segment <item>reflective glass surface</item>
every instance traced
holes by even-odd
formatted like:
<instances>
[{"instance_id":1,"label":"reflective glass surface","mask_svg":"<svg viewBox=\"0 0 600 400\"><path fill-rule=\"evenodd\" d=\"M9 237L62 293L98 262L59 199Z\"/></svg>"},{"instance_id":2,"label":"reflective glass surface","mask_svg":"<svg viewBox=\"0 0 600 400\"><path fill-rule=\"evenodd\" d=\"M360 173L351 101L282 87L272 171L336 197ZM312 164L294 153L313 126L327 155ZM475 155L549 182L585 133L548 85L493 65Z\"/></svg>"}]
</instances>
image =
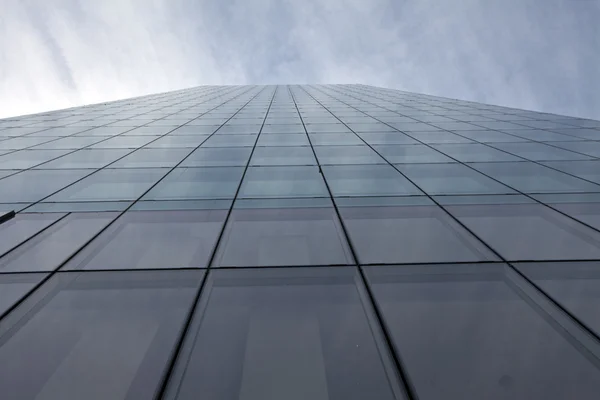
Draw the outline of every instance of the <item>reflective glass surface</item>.
<instances>
[{"instance_id":1,"label":"reflective glass surface","mask_svg":"<svg viewBox=\"0 0 600 400\"><path fill-rule=\"evenodd\" d=\"M105 169L95 173L50 197L48 201L104 201L135 200L159 180L163 176L169 171L166 169Z\"/></svg>"},{"instance_id":2,"label":"reflective glass surface","mask_svg":"<svg viewBox=\"0 0 600 400\"><path fill-rule=\"evenodd\" d=\"M396 349L420 399L460 398L479 399L563 399L567 398L594 399L600 384L600 372L585 350L559 325L547 316L552 310L541 309L517 284L523 283L503 265L458 265L451 269L444 266L373 267L365 270L376 301L380 308Z\"/></svg>"},{"instance_id":3,"label":"reflective glass surface","mask_svg":"<svg viewBox=\"0 0 600 400\"><path fill-rule=\"evenodd\" d=\"M372 311L364 301L364 291L355 268L337 268L240 270L210 271L205 293L200 302L182 349L182 354L167 392L168 399L196 399L201 392L208 398L273 399L356 399L375 398L384 400L405 398L399 388L397 376L388 370L390 360L377 327L372 325Z\"/></svg>"},{"instance_id":4,"label":"reflective glass surface","mask_svg":"<svg viewBox=\"0 0 600 400\"><path fill-rule=\"evenodd\" d=\"M296 206L283 203L283 208L275 206L266 208L249 208L243 200L235 205L231 215L215 260L216 266L235 266L239 267L264 266L311 265L353 264L352 257L333 206L308 207Z\"/></svg>"},{"instance_id":5,"label":"reflective glass surface","mask_svg":"<svg viewBox=\"0 0 600 400\"><path fill-rule=\"evenodd\" d=\"M600 246L600 121L459 100L357 84L315 85L209 85L29 115L0 119L0 394L1 399L242 399L247 400L362 399L596 399L600 388L600 318L596 318Z\"/></svg>"},{"instance_id":6,"label":"reflective glass surface","mask_svg":"<svg viewBox=\"0 0 600 400\"><path fill-rule=\"evenodd\" d=\"M392 206L368 207L360 206L340 206L340 212L353 246L356 250L359 262L367 264L386 263L402 263L450 261L454 262L496 260L494 254L437 206Z\"/></svg>"},{"instance_id":7,"label":"reflective glass surface","mask_svg":"<svg viewBox=\"0 0 600 400\"><path fill-rule=\"evenodd\" d=\"M245 176L239 195L240 198L262 198L309 197L327 197L328 195L326 187L322 177L317 167L286 166L284 167L249 167Z\"/></svg>"},{"instance_id":8,"label":"reflective glass surface","mask_svg":"<svg viewBox=\"0 0 600 400\"><path fill-rule=\"evenodd\" d=\"M0 388L5 395L14 398L79 399L111 399L152 398L157 390L161 377L181 331L184 320L191 306L203 275L202 271L186 271L166 272L115 272L63 273L55 275L0 323Z\"/></svg>"},{"instance_id":9,"label":"reflective glass surface","mask_svg":"<svg viewBox=\"0 0 600 400\"><path fill-rule=\"evenodd\" d=\"M62 270L79 269L94 270L117 269L140 269L163 268L205 267L227 214L226 210L209 210L195 211L131 211L124 214L67 264Z\"/></svg>"},{"instance_id":10,"label":"reflective glass surface","mask_svg":"<svg viewBox=\"0 0 600 400\"><path fill-rule=\"evenodd\" d=\"M144 200L172 200L195 199L228 198L233 198L239 185L243 172L243 168L239 167L215 167L213 168L177 168L172 171L143 197Z\"/></svg>"}]
</instances>

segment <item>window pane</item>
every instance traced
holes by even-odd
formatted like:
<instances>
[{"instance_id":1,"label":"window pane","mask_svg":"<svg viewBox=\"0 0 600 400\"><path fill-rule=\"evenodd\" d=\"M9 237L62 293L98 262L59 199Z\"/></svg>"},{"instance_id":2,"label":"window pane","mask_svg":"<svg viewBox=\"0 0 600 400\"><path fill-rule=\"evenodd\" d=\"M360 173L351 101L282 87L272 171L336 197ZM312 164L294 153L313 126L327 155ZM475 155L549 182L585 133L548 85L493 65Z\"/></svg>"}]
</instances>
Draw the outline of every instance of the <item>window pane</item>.
<instances>
[{"instance_id":1,"label":"window pane","mask_svg":"<svg viewBox=\"0 0 600 400\"><path fill-rule=\"evenodd\" d=\"M495 194L514 193L513 190L463 165L455 163L456 164L397 164L398 169L417 185L429 194Z\"/></svg>"},{"instance_id":2,"label":"window pane","mask_svg":"<svg viewBox=\"0 0 600 400\"><path fill-rule=\"evenodd\" d=\"M521 137L516 136L496 131L486 130L480 131L461 131L460 134L462 136L473 140L482 143L493 143L516 142L526 142L527 140Z\"/></svg>"},{"instance_id":3,"label":"window pane","mask_svg":"<svg viewBox=\"0 0 600 400\"><path fill-rule=\"evenodd\" d=\"M316 165L317 163L312 150L310 147L257 147L254 151L250 165L257 166L282 165Z\"/></svg>"},{"instance_id":4,"label":"window pane","mask_svg":"<svg viewBox=\"0 0 600 400\"><path fill-rule=\"evenodd\" d=\"M395 263L480 261L497 259L492 252L448 216L443 210L436 206L374 207L352 207L344 206L339 209L353 246L356 250L360 263Z\"/></svg>"},{"instance_id":5,"label":"window pane","mask_svg":"<svg viewBox=\"0 0 600 400\"><path fill-rule=\"evenodd\" d=\"M56 221L65 214L51 213L53 214L18 214L14 217L0 224L0 256L13 248Z\"/></svg>"},{"instance_id":6,"label":"window pane","mask_svg":"<svg viewBox=\"0 0 600 400\"><path fill-rule=\"evenodd\" d=\"M8 272L53 271L62 263L116 217L117 213L75 213L68 216L9 253L0 259L0 272Z\"/></svg>"},{"instance_id":7,"label":"window pane","mask_svg":"<svg viewBox=\"0 0 600 400\"><path fill-rule=\"evenodd\" d=\"M367 146L315 146L314 149L320 164L324 165L327 164L331 165L338 164L386 164L386 161L370 148Z\"/></svg>"},{"instance_id":8,"label":"window pane","mask_svg":"<svg viewBox=\"0 0 600 400\"><path fill-rule=\"evenodd\" d=\"M0 203L35 202L72 183L90 173L88 170L65 170L61 171L43 170L28 170L0 180Z\"/></svg>"},{"instance_id":9,"label":"window pane","mask_svg":"<svg viewBox=\"0 0 600 400\"><path fill-rule=\"evenodd\" d=\"M540 143L504 143L500 144L493 144L493 146L499 149L529 160L536 161L561 160L581 160L590 159L591 157L555 147Z\"/></svg>"},{"instance_id":10,"label":"window pane","mask_svg":"<svg viewBox=\"0 0 600 400\"><path fill-rule=\"evenodd\" d=\"M559 262L557 263L518 263L513 265L564 308L570 312L596 334L600 336L600 319L597 311L600 304L600 262Z\"/></svg>"},{"instance_id":11,"label":"window pane","mask_svg":"<svg viewBox=\"0 0 600 400\"><path fill-rule=\"evenodd\" d=\"M163 167L173 167L186 157L190 153L190 149L144 149L146 148L136 150L111 166L113 168L149 168L154 167L158 168Z\"/></svg>"},{"instance_id":12,"label":"window pane","mask_svg":"<svg viewBox=\"0 0 600 400\"><path fill-rule=\"evenodd\" d=\"M545 162L543 164L568 174L574 175L580 178L592 181L600 184L600 161L578 161L574 162ZM596 190L600 190L600 186L599 188Z\"/></svg>"},{"instance_id":13,"label":"window pane","mask_svg":"<svg viewBox=\"0 0 600 400\"><path fill-rule=\"evenodd\" d=\"M537 164L526 162L520 162L518 163L475 163L470 165L479 171L496 179L509 186L526 193L547 193L600 191L600 187L593 184Z\"/></svg>"},{"instance_id":14,"label":"window pane","mask_svg":"<svg viewBox=\"0 0 600 400\"><path fill-rule=\"evenodd\" d=\"M432 145L435 149L452 157L461 162L482 162L505 161L519 161L523 160L515 156L488 146L474 143L472 144L440 144Z\"/></svg>"},{"instance_id":15,"label":"window pane","mask_svg":"<svg viewBox=\"0 0 600 400\"><path fill-rule=\"evenodd\" d=\"M200 147L192 152L181 165L183 167L201 167L224 166L246 166L252 150L252 148L248 147L211 148Z\"/></svg>"},{"instance_id":16,"label":"window pane","mask_svg":"<svg viewBox=\"0 0 600 400\"><path fill-rule=\"evenodd\" d=\"M30 147L35 146L47 142L51 140L57 139L57 137L17 137L10 139L4 140L0 140L0 150L19 150ZM3 133L0 129L0 135Z\"/></svg>"},{"instance_id":17,"label":"window pane","mask_svg":"<svg viewBox=\"0 0 600 400\"><path fill-rule=\"evenodd\" d=\"M73 150L82 148L93 144L109 138L109 136L91 136L89 137L68 137L38 145L33 148L36 149L58 149Z\"/></svg>"},{"instance_id":18,"label":"window pane","mask_svg":"<svg viewBox=\"0 0 600 400\"><path fill-rule=\"evenodd\" d=\"M47 275L45 274L0 274L0 315L2 315L29 292L36 285Z\"/></svg>"},{"instance_id":19,"label":"window pane","mask_svg":"<svg viewBox=\"0 0 600 400\"><path fill-rule=\"evenodd\" d=\"M403 144L418 144L419 142L407 135L403 134L399 132L393 133L359 133L358 135L365 141L370 145L380 145Z\"/></svg>"},{"instance_id":20,"label":"window pane","mask_svg":"<svg viewBox=\"0 0 600 400\"><path fill-rule=\"evenodd\" d=\"M305 134L261 134L258 139L257 146L310 146L307 135Z\"/></svg>"},{"instance_id":21,"label":"window pane","mask_svg":"<svg viewBox=\"0 0 600 400\"><path fill-rule=\"evenodd\" d=\"M152 141L160 137L161 136L117 136L109 139L95 144L89 147L93 149L98 148L137 148L142 147Z\"/></svg>"},{"instance_id":22,"label":"window pane","mask_svg":"<svg viewBox=\"0 0 600 400\"><path fill-rule=\"evenodd\" d=\"M108 201L135 200L167 173L169 169L148 169L105 169L91 175L71 186L50 197L47 201Z\"/></svg>"},{"instance_id":23,"label":"window pane","mask_svg":"<svg viewBox=\"0 0 600 400\"><path fill-rule=\"evenodd\" d=\"M201 148L216 147L251 147L255 145L256 139L256 135L214 135L209 138L202 144Z\"/></svg>"},{"instance_id":24,"label":"window pane","mask_svg":"<svg viewBox=\"0 0 600 400\"><path fill-rule=\"evenodd\" d=\"M209 168L177 168L172 171L143 197L143 200L174 200L197 199L225 199L234 197L240 182L244 169L240 167L213 167Z\"/></svg>"},{"instance_id":25,"label":"window pane","mask_svg":"<svg viewBox=\"0 0 600 400\"><path fill-rule=\"evenodd\" d=\"M476 235L502 255L506 260L600 259L600 234L587 227L544 206L537 204L513 204L511 205L489 205L447 206L447 210L464 224Z\"/></svg>"},{"instance_id":26,"label":"window pane","mask_svg":"<svg viewBox=\"0 0 600 400\"><path fill-rule=\"evenodd\" d=\"M322 177L317 167L293 166L288 167L250 167L247 171L239 194L240 198L266 198L271 197L275 198L296 197L328 197L328 193Z\"/></svg>"},{"instance_id":27,"label":"window pane","mask_svg":"<svg viewBox=\"0 0 600 400\"><path fill-rule=\"evenodd\" d=\"M393 163L451 163L455 161L436 150L424 145L411 145L397 146L375 146L375 150L381 154L388 162Z\"/></svg>"},{"instance_id":28,"label":"window pane","mask_svg":"<svg viewBox=\"0 0 600 400\"><path fill-rule=\"evenodd\" d=\"M396 374L389 366L389 352L383 344L378 327L371 324L373 314L368 304L364 304L360 293L364 292L354 268L325 268L313 269L212 270L207 285L185 342L166 396L170 399L198 399L198 394L211 399L304 399L327 400L399 399L404 398L398 384Z\"/></svg>"},{"instance_id":29,"label":"window pane","mask_svg":"<svg viewBox=\"0 0 600 400\"><path fill-rule=\"evenodd\" d=\"M579 142L561 142L553 143L553 145L568 150L596 157L600 157L600 142L594 141L581 141Z\"/></svg>"},{"instance_id":30,"label":"window pane","mask_svg":"<svg viewBox=\"0 0 600 400\"><path fill-rule=\"evenodd\" d=\"M101 168L109 164L131 152L131 149L86 149L84 150L76 151L67 155L45 164L42 165L38 168L49 169L93 168Z\"/></svg>"},{"instance_id":31,"label":"window pane","mask_svg":"<svg viewBox=\"0 0 600 400\"><path fill-rule=\"evenodd\" d=\"M69 262L63 269L84 269L88 270L123 269L178 268L185 267L205 267L208 261L227 214L227 210L213 210L187 211L133 211L127 212Z\"/></svg>"},{"instance_id":32,"label":"window pane","mask_svg":"<svg viewBox=\"0 0 600 400\"><path fill-rule=\"evenodd\" d=\"M180 334L203 275L202 271L143 272L60 273L54 276L0 323L0 390L14 398L63 399L146 399L154 396Z\"/></svg>"},{"instance_id":33,"label":"window pane","mask_svg":"<svg viewBox=\"0 0 600 400\"><path fill-rule=\"evenodd\" d=\"M345 166L328 166L322 167L325 177L334 196L387 196L410 195L424 195L421 191L396 170L392 167L388 165L370 165L358 166L349 165Z\"/></svg>"},{"instance_id":34,"label":"window pane","mask_svg":"<svg viewBox=\"0 0 600 400\"><path fill-rule=\"evenodd\" d=\"M531 306L532 300L523 298L525 294L515 291L512 275L505 274L503 265L478 265L454 266L382 267L367 268L366 273L376 301L380 307L396 348L420 400L447 399L595 399L600 382L600 373L586 355L582 354L572 338L545 312Z\"/></svg>"},{"instance_id":35,"label":"window pane","mask_svg":"<svg viewBox=\"0 0 600 400\"><path fill-rule=\"evenodd\" d=\"M0 169L26 169L43 163L66 154L69 150L22 150L0 156Z\"/></svg>"},{"instance_id":36,"label":"window pane","mask_svg":"<svg viewBox=\"0 0 600 400\"><path fill-rule=\"evenodd\" d=\"M353 264L352 258L346 242L333 206L304 208L299 207L285 208L246 209L238 202L232 212L216 258L216 266L275 266Z\"/></svg>"},{"instance_id":37,"label":"window pane","mask_svg":"<svg viewBox=\"0 0 600 400\"><path fill-rule=\"evenodd\" d=\"M547 142L557 142L579 140L583 140L583 139L551 132L543 130L539 130L517 130L505 131L509 134L535 141ZM554 143L551 145L555 145Z\"/></svg>"},{"instance_id":38,"label":"window pane","mask_svg":"<svg viewBox=\"0 0 600 400\"><path fill-rule=\"evenodd\" d=\"M177 136L170 134L163 137L146 145L145 148L194 148L200 145L209 135L199 135L189 136L185 135Z\"/></svg>"},{"instance_id":39,"label":"window pane","mask_svg":"<svg viewBox=\"0 0 600 400\"><path fill-rule=\"evenodd\" d=\"M562 212L599 230L600 230L600 198L597 198L588 202L586 201L564 201L560 199L555 199L541 200L553 207L561 212Z\"/></svg>"},{"instance_id":40,"label":"window pane","mask_svg":"<svg viewBox=\"0 0 600 400\"><path fill-rule=\"evenodd\" d=\"M319 146L348 145L364 145L364 143L356 134L350 133L342 133L320 134L310 134L310 139L313 146Z\"/></svg>"},{"instance_id":41,"label":"window pane","mask_svg":"<svg viewBox=\"0 0 600 400\"><path fill-rule=\"evenodd\" d=\"M466 138L459 135L444 131L436 131L432 132L406 132L411 136L417 140L421 142L429 144L454 143L472 143L472 141Z\"/></svg>"}]
</instances>

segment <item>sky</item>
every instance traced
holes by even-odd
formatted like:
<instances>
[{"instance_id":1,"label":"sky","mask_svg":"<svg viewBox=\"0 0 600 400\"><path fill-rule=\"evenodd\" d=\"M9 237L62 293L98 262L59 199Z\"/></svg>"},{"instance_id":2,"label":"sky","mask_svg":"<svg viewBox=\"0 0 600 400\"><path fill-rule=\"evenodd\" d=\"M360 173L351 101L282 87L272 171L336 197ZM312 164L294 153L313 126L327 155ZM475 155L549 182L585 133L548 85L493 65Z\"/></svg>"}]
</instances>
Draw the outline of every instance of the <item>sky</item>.
<instances>
[{"instance_id":1,"label":"sky","mask_svg":"<svg viewBox=\"0 0 600 400\"><path fill-rule=\"evenodd\" d=\"M237 84L337 83L360 83L440 96L554 113L600 119L600 0L0 0L0 118L106 101L202 85Z\"/></svg>"}]
</instances>

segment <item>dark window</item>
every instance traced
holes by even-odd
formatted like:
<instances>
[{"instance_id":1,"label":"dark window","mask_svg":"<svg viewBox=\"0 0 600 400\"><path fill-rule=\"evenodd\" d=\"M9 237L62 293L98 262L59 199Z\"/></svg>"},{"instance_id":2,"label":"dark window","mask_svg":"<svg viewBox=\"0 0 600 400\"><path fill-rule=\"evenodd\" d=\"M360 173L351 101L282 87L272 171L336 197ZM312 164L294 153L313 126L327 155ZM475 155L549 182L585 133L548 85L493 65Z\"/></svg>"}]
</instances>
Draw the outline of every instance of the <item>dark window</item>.
<instances>
[{"instance_id":1,"label":"dark window","mask_svg":"<svg viewBox=\"0 0 600 400\"><path fill-rule=\"evenodd\" d=\"M206 399L306 399L332 400L395 399L403 398L395 372L389 369L389 354L382 342L377 326L371 325L373 314L368 304L364 303L363 288L354 268L323 268L317 269L212 270L167 391L167 399L197 399L200 393Z\"/></svg>"},{"instance_id":2,"label":"dark window","mask_svg":"<svg viewBox=\"0 0 600 400\"><path fill-rule=\"evenodd\" d=\"M581 347L552 317L554 310L543 310L537 305L533 307L527 293L515 284L516 274L509 274L502 265L491 266L479 265L376 267L367 268L366 273L376 301L380 308L397 350L420 399L426 400L443 399L596 399L600 380L597 358ZM567 329L578 329L570 324Z\"/></svg>"},{"instance_id":3,"label":"dark window","mask_svg":"<svg viewBox=\"0 0 600 400\"><path fill-rule=\"evenodd\" d=\"M352 264L353 261L337 216L329 200L322 200L323 206L306 207L290 205L290 202L281 201L283 207L275 205L269 208L268 202L260 203L260 209L248 209L247 201L237 202L231 215L216 258L216 264L220 266L267 266Z\"/></svg>"},{"instance_id":4,"label":"dark window","mask_svg":"<svg viewBox=\"0 0 600 400\"><path fill-rule=\"evenodd\" d=\"M227 214L227 210L205 210L187 211L128 211L67 264L63 269L99 269L139 269L193 267L205 267L208 261Z\"/></svg>"},{"instance_id":5,"label":"dark window","mask_svg":"<svg viewBox=\"0 0 600 400\"><path fill-rule=\"evenodd\" d=\"M117 214L113 213L75 213L69 215L53 225L0 259L0 271L5 272L53 271L55 269L103 228L114 219Z\"/></svg>"},{"instance_id":6,"label":"dark window","mask_svg":"<svg viewBox=\"0 0 600 400\"><path fill-rule=\"evenodd\" d=\"M438 206L362 207L345 207L340 207L341 215L359 259L360 263L402 263L455 261L455 262L492 260L496 258L486 247L454 221Z\"/></svg>"},{"instance_id":7,"label":"dark window","mask_svg":"<svg viewBox=\"0 0 600 400\"><path fill-rule=\"evenodd\" d=\"M202 271L115 272L61 273L55 275L0 323L0 389L5 397L17 399L43 398L48 399L146 399L154 397L176 342L182 331L184 320L188 314L203 275Z\"/></svg>"}]
</instances>

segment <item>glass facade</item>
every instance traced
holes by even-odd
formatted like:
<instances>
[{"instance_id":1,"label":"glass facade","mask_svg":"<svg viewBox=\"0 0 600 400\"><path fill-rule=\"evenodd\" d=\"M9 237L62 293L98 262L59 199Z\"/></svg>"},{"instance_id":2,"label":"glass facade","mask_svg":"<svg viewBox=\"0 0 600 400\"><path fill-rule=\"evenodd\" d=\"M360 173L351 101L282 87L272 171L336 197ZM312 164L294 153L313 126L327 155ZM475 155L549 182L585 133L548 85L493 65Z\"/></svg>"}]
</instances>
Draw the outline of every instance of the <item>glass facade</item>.
<instances>
[{"instance_id":1,"label":"glass facade","mask_svg":"<svg viewBox=\"0 0 600 400\"><path fill-rule=\"evenodd\" d=\"M272 85L268 86L207 86L76 108L0 120L0 392L9 399L299 399L595 399L600 391L600 130L600 122L359 85Z\"/></svg>"}]
</instances>

